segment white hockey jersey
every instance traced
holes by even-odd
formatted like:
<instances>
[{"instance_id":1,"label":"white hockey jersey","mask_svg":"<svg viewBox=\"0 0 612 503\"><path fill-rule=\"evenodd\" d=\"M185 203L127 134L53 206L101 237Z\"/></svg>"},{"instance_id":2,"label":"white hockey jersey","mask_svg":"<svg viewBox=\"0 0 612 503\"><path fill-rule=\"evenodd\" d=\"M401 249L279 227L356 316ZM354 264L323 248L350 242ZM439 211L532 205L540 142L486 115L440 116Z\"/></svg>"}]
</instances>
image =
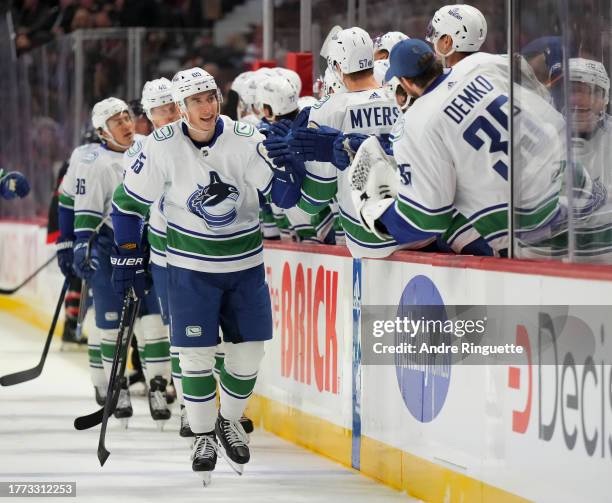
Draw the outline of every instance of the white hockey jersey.
<instances>
[{"instance_id":1,"label":"white hockey jersey","mask_svg":"<svg viewBox=\"0 0 612 503\"><path fill-rule=\"evenodd\" d=\"M455 209L462 213L493 249L498 251L508 247L508 201L510 189L508 182L508 81L494 56L484 54L481 58L468 57L438 79L412 106L405 114L406 126L393 145L394 155L397 162L400 189L396 209L412 226L427 232L444 233L449 227ZM516 210L517 214L516 231L522 235L540 229L557 216L559 209L559 192L562 178L564 125L563 118L543 99L527 89L516 86L516 139L518 147L515 151L520 172L515 174Z\"/></svg>"},{"instance_id":2,"label":"white hockey jersey","mask_svg":"<svg viewBox=\"0 0 612 503\"><path fill-rule=\"evenodd\" d=\"M123 163L123 153L110 150L105 146L100 144L79 159L74 175L76 181L74 201L74 228L76 237L86 237L97 228L104 218L105 224L112 228L112 223L109 217L112 209L112 197L115 189L122 182L124 170ZM145 138L141 135L135 135L134 141L138 142Z\"/></svg>"},{"instance_id":3,"label":"white hockey jersey","mask_svg":"<svg viewBox=\"0 0 612 503\"><path fill-rule=\"evenodd\" d=\"M59 188L59 205L69 209L74 209L74 200L77 188L76 170L82 159L86 157L91 152L98 148L99 144L95 143L89 143L76 147L73 151L70 157L67 170L63 178Z\"/></svg>"},{"instance_id":4,"label":"white hockey jersey","mask_svg":"<svg viewBox=\"0 0 612 503\"><path fill-rule=\"evenodd\" d=\"M259 218L259 198L256 190L266 194L271 190L273 174L272 168L260 153L261 143L264 137L248 124L236 122L225 116L219 116L217 130L210 144L198 147L187 135L181 121L162 127L151 135L125 175L124 183L117 189L113 201L118 211L145 217L151 205L164 193L164 214L167 220L167 264L187 269L206 272L232 272L251 268L263 263L263 249Z\"/></svg>"},{"instance_id":5,"label":"white hockey jersey","mask_svg":"<svg viewBox=\"0 0 612 503\"><path fill-rule=\"evenodd\" d=\"M386 257L398 249L398 244L394 239L382 240L363 227L351 198L351 190L348 178L348 168L340 172L332 163L306 162L307 173L302 185L302 196L297 206L311 215L316 213L336 195L339 204L341 225L345 232L347 246L354 257L364 257L379 258ZM391 134L394 125L401 112L396 103L382 88L369 90L332 94L323 98L310 109L309 123L314 126L329 126L347 133L373 134L378 136Z\"/></svg>"}]
</instances>

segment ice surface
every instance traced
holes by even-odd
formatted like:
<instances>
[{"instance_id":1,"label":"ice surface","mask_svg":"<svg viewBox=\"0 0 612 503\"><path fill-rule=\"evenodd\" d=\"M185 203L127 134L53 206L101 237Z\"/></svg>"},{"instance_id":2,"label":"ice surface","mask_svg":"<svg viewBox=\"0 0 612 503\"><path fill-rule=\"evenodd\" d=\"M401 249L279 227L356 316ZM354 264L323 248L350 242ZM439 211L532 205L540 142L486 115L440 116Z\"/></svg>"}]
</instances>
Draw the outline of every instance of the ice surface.
<instances>
[{"instance_id":1,"label":"ice surface","mask_svg":"<svg viewBox=\"0 0 612 503\"><path fill-rule=\"evenodd\" d=\"M237 476L223 460L219 459L210 488L203 488L200 478L191 471L190 443L178 436L178 405L174 404L173 417L162 432L158 432L149 414L145 397L131 397L135 413L126 432L113 417L110 421L107 436L107 448L112 452L104 468L100 467L96 455L99 429L77 432L72 425L74 417L97 410L88 370L86 352L60 352L57 337L53 343L43 374L33 381L11 387L0 387L0 481L77 481L77 498L37 498L36 501L99 501L107 503L140 502L187 502L282 503L349 502L353 503L408 502L415 500L328 460L258 429L251 437L252 458L242 477ZM4 312L0 312L0 371L2 375L32 367L38 362L44 341L44 333Z\"/></svg>"}]
</instances>

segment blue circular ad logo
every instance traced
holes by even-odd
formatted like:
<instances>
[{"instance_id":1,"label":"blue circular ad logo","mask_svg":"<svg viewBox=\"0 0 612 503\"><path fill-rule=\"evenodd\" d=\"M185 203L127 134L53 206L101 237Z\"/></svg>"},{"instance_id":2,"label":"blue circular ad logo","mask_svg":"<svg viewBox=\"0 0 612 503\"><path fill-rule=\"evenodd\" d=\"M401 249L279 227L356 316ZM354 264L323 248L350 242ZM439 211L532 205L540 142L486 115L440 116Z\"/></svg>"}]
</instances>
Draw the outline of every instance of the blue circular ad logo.
<instances>
[{"instance_id":1,"label":"blue circular ad logo","mask_svg":"<svg viewBox=\"0 0 612 503\"><path fill-rule=\"evenodd\" d=\"M396 331L395 344L409 343L415 345L416 353L408 355L404 354L397 355L395 360L397 381L404 403L414 418L423 423L431 422L443 408L449 388L451 373L451 355L430 354L426 351L421 351L423 344L431 345L435 337L437 343L450 342L450 334L432 334L425 330L420 330L412 334ZM447 319L443 300L435 284L427 276L419 275L411 279L404 289L399 302L397 313L398 319L410 318L425 324L432 316L443 322ZM423 306L423 311L418 310L418 306ZM440 310L430 306L441 306Z\"/></svg>"}]
</instances>

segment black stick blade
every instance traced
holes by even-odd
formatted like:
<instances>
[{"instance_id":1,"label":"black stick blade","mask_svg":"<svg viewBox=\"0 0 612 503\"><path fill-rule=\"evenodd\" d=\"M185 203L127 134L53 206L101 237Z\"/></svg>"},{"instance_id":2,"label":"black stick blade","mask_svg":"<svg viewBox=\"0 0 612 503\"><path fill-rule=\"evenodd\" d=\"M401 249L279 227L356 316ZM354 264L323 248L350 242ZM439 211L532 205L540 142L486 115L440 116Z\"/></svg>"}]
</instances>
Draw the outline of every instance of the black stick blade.
<instances>
[{"instance_id":1,"label":"black stick blade","mask_svg":"<svg viewBox=\"0 0 612 503\"><path fill-rule=\"evenodd\" d=\"M33 368L17 372L1 377L0 378L0 385L5 386L10 386L18 384L32 380L36 378L41 374L42 370L42 366L39 365Z\"/></svg>"},{"instance_id":2,"label":"black stick blade","mask_svg":"<svg viewBox=\"0 0 612 503\"><path fill-rule=\"evenodd\" d=\"M104 411L104 407L95 412L88 415L77 417L74 421L74 428L79 431L89 429L102 423Z\"/></svg>"}]
</instances>

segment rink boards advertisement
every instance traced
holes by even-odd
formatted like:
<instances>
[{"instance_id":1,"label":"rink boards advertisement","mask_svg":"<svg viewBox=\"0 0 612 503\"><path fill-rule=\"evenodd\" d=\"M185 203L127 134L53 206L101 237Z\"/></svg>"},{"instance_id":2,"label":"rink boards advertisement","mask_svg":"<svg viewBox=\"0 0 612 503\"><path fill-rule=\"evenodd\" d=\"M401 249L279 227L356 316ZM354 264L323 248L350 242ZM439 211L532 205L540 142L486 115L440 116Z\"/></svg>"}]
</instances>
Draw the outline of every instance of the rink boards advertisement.
<instances>
[{"instance_id":1,"label":"rink boards advertisement","mask_svg":"<svg viewBox=\"0 0 612 503\"><path fill-rule=\"evenodd\" d=\"M360 321L369 306L399 306L406 302L443 305L570 306L579 313L581 306L605 306L612 297L612 272L605 268L589 267L402 253L392 259L355 261L340 247L309 246L298 249L297 245L278 243L265 248L266 275L272 300L274 337L266 346L266 354L250 412L266 429L332 458L425 501L602 501L610 501L609 477L612 467L612 368L608 357L588 359L584 354L550 344L554 313L546 312L511 326L511 338L530 350L512 364L460 365L441 368L419 368L404 364L365 365L368 340L361 334ZM12 286L53 253L44 242L44 232L34 226L0 224L1 286ZM19 303L51 312L62 279L54 264L30 286L12 297L0 297L0 308L14 311ZM603 308L601 316L577 316L584 331L591 333L599 355L610 356L612 323ZM542 347L552 348L557 365L542 365Z\"/></svg>"}]
</instances>

